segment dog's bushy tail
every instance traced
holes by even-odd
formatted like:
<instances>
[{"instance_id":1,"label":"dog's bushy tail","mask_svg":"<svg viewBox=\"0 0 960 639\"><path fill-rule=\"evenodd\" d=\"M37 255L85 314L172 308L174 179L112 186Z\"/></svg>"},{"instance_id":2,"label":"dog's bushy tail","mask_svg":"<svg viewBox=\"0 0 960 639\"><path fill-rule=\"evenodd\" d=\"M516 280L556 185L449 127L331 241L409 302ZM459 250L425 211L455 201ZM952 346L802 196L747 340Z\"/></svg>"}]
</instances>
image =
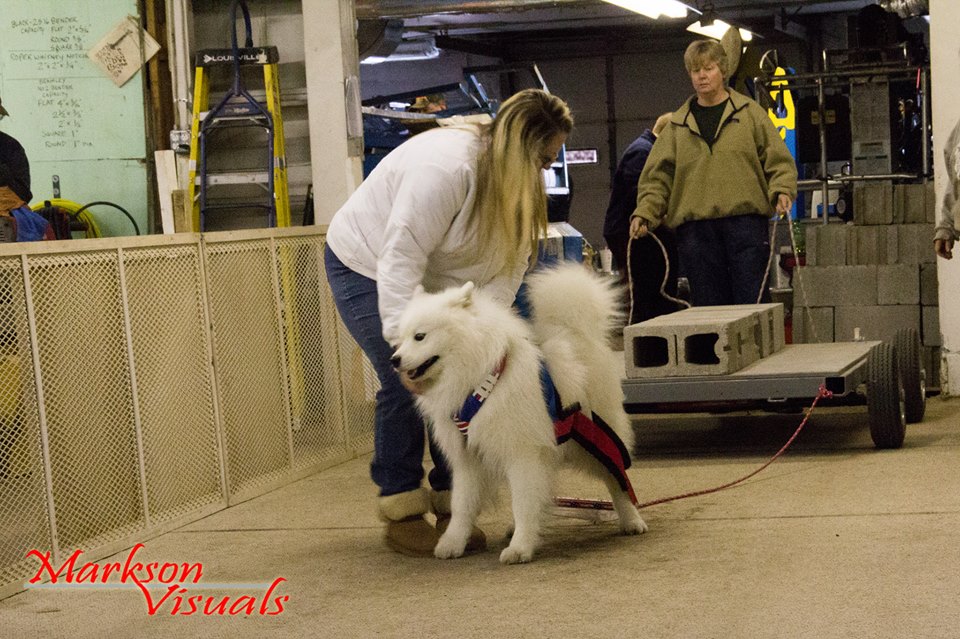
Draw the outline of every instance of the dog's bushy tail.
<instances>
[{"instance_id":1,"label":"dog's bushy tail","mask_svg":"<svg viewBox=\"0 0 960 639\"><path fill-rule=\"evenodd\" d=\"M534 273L528 277L528 295L535 323L545 326L561 326L591 339L604 339L621 326L625 314L622 305L622 294L617 285L609 278L603 278L591 272L581 264L567 264Z\"/></svg>"}]
</instances>

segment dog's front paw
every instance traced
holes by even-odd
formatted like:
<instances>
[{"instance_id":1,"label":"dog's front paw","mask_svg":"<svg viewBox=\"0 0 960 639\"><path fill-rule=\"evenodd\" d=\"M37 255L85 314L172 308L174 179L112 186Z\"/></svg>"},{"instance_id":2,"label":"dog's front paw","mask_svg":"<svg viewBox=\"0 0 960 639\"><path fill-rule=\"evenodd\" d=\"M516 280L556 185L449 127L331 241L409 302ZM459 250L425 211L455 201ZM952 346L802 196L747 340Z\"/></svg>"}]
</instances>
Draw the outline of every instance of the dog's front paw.
<instances>
[{"instance_id":1,"label":"dog's front paw","mask_svg":"<svg viewBox=\"0 0 960 639\"><path fill-rule=\"evenodd\" d=\"M508 565L522 563L527 563L532 561L534 553L533 548L520 548L512 544L501 552L499 560L503 564Z\"/></svg>"},{"instance_id":2,"label":"dog's front paw","mask_svg":"<svg viewBox=\"0 0 960 639\"><path fill-rule=\"evenodd\" d=\"M634 510L631 514L625 517L621 517L620 522L620 530L622 534L629 535L634 535L641 534L647 531L648 527L640 515Z\"/></svg>"},{"instance_id":3,"label":"dog's front paw","mask_svg":"<svg viewBox=\"0 0 960 639\"><path fill-rule=\"evenodd\" d=\"M451 535L443 533L434 549L434 557L441 559L449 559L461 557L464 553L465 547L465 543L460 542L460 540L454 540Z\"/></svg>"}]
</instances>

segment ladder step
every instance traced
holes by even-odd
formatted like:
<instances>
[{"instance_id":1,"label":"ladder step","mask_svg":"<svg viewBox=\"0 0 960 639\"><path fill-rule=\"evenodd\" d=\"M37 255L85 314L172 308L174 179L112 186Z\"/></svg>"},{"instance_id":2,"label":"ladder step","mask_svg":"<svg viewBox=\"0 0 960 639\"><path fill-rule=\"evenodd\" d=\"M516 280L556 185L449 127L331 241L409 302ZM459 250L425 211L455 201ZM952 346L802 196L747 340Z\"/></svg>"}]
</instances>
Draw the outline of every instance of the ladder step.
<instances>
[{"instance_id":1,"label":"ladder step","mask_svg":"<svg viewBox=\"0 0 960 639\"><path fill-rule=\"evenodd\" d=\"M243 184L267 184L269 180L269 171L240 171L238 172L208 172L206 178L207 185L222 185L226 184L230 185ZM202 178L198 175L195 179L195 184L199 185Z\"/></svg>"}]
</instances>

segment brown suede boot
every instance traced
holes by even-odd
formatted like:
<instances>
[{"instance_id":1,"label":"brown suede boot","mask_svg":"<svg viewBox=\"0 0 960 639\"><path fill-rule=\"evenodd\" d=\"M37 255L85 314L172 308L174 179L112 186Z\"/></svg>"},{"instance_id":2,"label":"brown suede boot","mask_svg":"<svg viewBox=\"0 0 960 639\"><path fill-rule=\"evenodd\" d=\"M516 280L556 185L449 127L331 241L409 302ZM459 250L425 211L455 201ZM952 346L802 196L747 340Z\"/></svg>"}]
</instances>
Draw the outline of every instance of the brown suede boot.
<instances>
[{"instance_id":1,"label":"brown suede boot","mask_svg":"<svg viewBox=\"0 0 960 639\"><path fill-rule=\"evenodd\" d=\"M445 491L431 491L430 498L433 510L437 517L436 524L436 528L438 535L442 535L446 530L451 520L450 507L450 490ZM476 526L474 526L469 537L465 548L465 552L474 552L486 550L487 546L486 534Z\"/></svg>"},{"instance_id":2,"label":"brown suede boot","mask_svg":"<svg viewBox=\"0 0 960 639\"><path fill-rule=\"evenodd\" d=\"M430 510L430 500L426 489L419 488L415 490L379 498L378 505L379 515L387 524L384 537L385 546L396 552L412 557L428 557L433 555L433 551L439 538L437 530L426 521L423 515Z\"/></svg>"}]
</instances>

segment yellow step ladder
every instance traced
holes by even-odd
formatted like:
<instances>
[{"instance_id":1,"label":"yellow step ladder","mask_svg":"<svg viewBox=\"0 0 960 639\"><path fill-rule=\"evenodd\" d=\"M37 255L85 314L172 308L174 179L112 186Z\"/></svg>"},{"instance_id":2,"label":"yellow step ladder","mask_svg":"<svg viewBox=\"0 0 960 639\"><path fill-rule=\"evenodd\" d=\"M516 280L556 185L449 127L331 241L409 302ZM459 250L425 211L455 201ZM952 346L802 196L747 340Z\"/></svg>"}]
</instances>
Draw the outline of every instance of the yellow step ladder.
<instances>
[{"instance_id":1,"label":"yellow step ladder","mask_svg":"<svg viewBox=\"0 0 960 639\"><path fill-rule=\"evenodd\" d=\"M232 48L200 50L196 55L189 166L189 195L192 206L193 231L204 231L208 212L218 209L240 209L263 208L267 216L267 226L290 226L291 220L278 73L279 54L276 47L253 47L249 14L244 2L235 2L233 6L233 21ZM208 165L209 153L216 148L216 137L225 132L237 133L242 128L265 134L266 140L262 166L228 171L211 171ZM233 85L214 107L209 109L211 68L233 66ZM241 77L241 67L259 66L263 69L265 100L263 104L256 100L244 86ZM263 198L235 197L229 200L230 187L247 186L252 184L260 186L264 192ZM245 48L238 47L236 33L236 8L238 3L243 10L246 29Z\"/></svg>"}]
</instances>

